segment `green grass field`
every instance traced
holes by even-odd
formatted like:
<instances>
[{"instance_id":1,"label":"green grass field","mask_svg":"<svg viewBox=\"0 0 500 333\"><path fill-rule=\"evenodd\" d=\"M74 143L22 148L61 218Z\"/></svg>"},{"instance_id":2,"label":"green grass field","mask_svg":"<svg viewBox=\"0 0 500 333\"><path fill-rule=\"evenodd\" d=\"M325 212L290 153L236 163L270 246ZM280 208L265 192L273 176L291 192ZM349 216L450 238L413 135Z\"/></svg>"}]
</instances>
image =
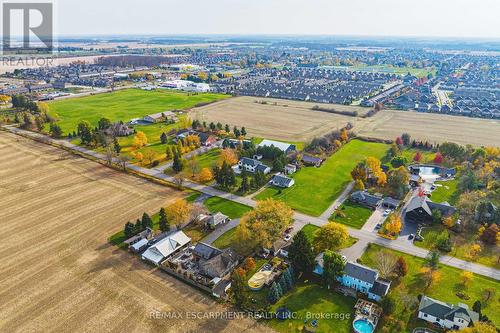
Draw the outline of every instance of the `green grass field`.
<instances>
[{"instance_id":1,"label":"green grass field","mask_svg":"<svg viewBox=\"0 0 500 333\"><path fill-rule=\"evenodd\" d=\"M432 191L431 196L431 200L438 203L447 202L453 205L457 202L458 198L457 186L458 184L458 179L454 179L447 181L436 181L434 184L442 186L436 186L436 190Z\"/></svg>"},{"instance_id":2,"label":"green grass field","mask_svg":"<svg viewBox=\"0 0 500 333\"><path fill-rule=\"evenodd\" d=\"M297 318L283 321L277 319L273 319L267 322L272 328L279 332L303 332L304 325L309 325L312 321L311 314L327 314L332 315L332 318L324 319L319 319L317 325L317 332L347 333L352 331L352 316L353 310L356 300L350 297L344 296L312 282L306 283L299 282L293 289L286 294L275 304L270 309L274 311L282 307L284 307L297 314Z\"/></svg>"},{"instance_id":3,"label":"green grass field","mask_svg":"<svg viewBox=\"0 0 500 333\"><path fill-rule=\"evenodd\" d=\"M215 165L221 154L221 150L219 149L213 149L208 152L200 155L199 154L198 159L200 169L204 168L208 168L211 169Z\"/></svg>"},{"instance_id":4,"label":"green grass field","mask_svg":"<svg viewBox=\"0 0 500 333\"><path fill-rule=\"evenodd\" d=\"M248 206L218 197L212 197L205 200L204 204L210 212L221 212L226 215L232 219L239 218L247 212L252 210L252 208Z\"/></svg>"},{"instance_id":5,"label":"green grass field","mask_svg":"<svg viewBox=\"0 0 500 333\"><path fill-rule=\"evenodd\" d=\"M361 229L373 212L372 210L358 204L346 201L334 212L330 218L330 221L334 221L348 226L357 229Z\"/></svg>"},{"instance_id":6,"label":"green grass field","mask_svg":"<svg viewBox=\"0 0 500 333\"><path fill-rule=\"evenodd\" d=\"M139 89L127 89L113 92L114 93L104 93L91 96L61 100L49 103L50 115L57 117L60 125L64 133L76 130L77 124L82 120L86 120L95 126L100 118L106 117L113 121L122 121L126 122L134 118L138 118L150 114L171 110L181 110L191 108L200 103L205 103L230 97L226 95L206 93L200 94L191 94L174 91L161 90L147 91Z\"/></svg>"},{"instance_id":7,"label":"green grass field","mask_svg":"<svg viewBox=\"0 0 500 333\"><path fill-rule=\"evenodd\" d=\"M397 251L386 249L374 244L370 245L361 258L364 265L376 268L376 254L380 251L386 251L397 256L401 256L406 260L409 269L408 274L404 277L399 285L393 284L390 293L396 294L399 288L404 288L410 293L416 296L422 294L447 302L455 304L459 302L464 303L472 307L473 303L477 300L483 301L484 289L491 288L495 290L497 296L493 297L487 305L483 304L483 308L482 313L488 316L496 326L500 325L500 313L498 309L500 306L500 300L498 296L500 293L500 284L498 281L478 275L474 275L474 279L468 288L464 288L461 282L460 275L462 271L456 268L440 264L441 277L440 281L426 290L419 276L419 270L424 264L424 259L405 254ZM406 316L400 313L395 313L393 316L406 321L410 320L408 314ZM460 298L456 295L459 291L468 295L471 299L465 300Z\"/></svg>"},{"instance_id":8,"label":"green grass field","mask_svg":"<svg viewBox=\"0 0 500 333\"><path fill-rule=\"evenodd\" d=\"M314 216L318 216L325 211L334 200L339 196L351 179L350 173L357 163L370 156L376 157L380 159L386 155L388 148L387 144L366 142L359 140L352 140L338 151L326 160L321 167L305 167L292 176L295 180L295 185L290 188L281 190L273 187L269 187L255 197L256 201L271 197L275 199L282 200L298 211Z\"/></svg>"}]
</instances>

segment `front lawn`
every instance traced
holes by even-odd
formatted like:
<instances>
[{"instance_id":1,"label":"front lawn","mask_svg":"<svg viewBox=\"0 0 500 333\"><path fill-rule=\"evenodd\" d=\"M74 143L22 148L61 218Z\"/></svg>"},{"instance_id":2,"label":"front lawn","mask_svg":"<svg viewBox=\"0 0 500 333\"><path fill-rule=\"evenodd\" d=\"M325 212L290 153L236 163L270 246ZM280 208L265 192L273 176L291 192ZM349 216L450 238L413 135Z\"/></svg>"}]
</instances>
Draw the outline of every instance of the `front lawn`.
<instances>
[{"instance_id":1,"label":"front lawn","mask_svg":"<svg viewBox=\"0 0 500 333\"><path fill-rule=\"evenodd\" d=\"M211 213L220 212L232 219L240 218L242 216L247 212L251 211L252 209L251 207L238 203L225 199L218 197L210 197L203 203L206 207Z\"/></svg>"},{"instance_id":2,"label":"front lawn","mask_svg":"<svg viewBox=\"0 0 500 333\"><path fill-rule=\"evenodd\" d=\"M342 192L347 184L352 180L350 173L357 163L370 156L376 157L380 159L386 155L388 149L388 145L380 143L365 142L360 140L352 140L338 151L326 160L321 167L304 167L292 176L295 180L295 185L290 188L281 190L271 187L264 190L255 197L256 200L262 200L270 197L284 201L294 209L313 216L320 216L329 206Z\"/></svg>"},{"instance_id":3,"label":"front lawn","mask_svg":"<svg viewBox=\"0 0 500 333\"><path fill-rule=\"evenodd\" d=\"M350 227L357 229L361 229L365 223L374 211L370 209L358 204L346 201L334 212L330 218L330 221L333 221L344 224Z\"/></svg>"},{"instance_id":4,"label":"front lawn","mask_svg":"<svg viewBox=\"0 0 500 333\"><path fill-rule=\"evenodd\" d=\"M441 274L440 281L426 289L419 272L420 268L424 265L424 259L416 257L396 251L384 248L371 243L361 258L363 264L376 269L377 253L381 251L386 251L398 257L401 256L406 260L409 269L407 274L398 285L394 281L390 293L397 296L398 290L404 289L411 294L415 295L424 294L430 297L446 302L456 304L459 302L464 303L471 307L476 300L482 301L483 305L483 312L496 326L500 325L500 313L498 309L500 306L500 283L496 280L475 274L472 282L469 287L462 286L460 275L463 270L441 264L439 270ZM486 304L484 297L486 288L496 291L496 296L492 297ZM410 320L410 314L397 313L393 316L400 320L404 319L406 323ZM464 299L457 296L459 292L465 293L470 299Z\"/></svg>"},{"instance_id":5,"label":"front lawn","mask_svg":"<svg viewBox=\"0 0 500 333\"><path fill-rule=\"evenodd\" d=\"M317 332L347 333L352 331L352 319L355 302L354 298L344 296L326 288L314 283L305 283L299 282L295 287L281 298L271 309L273 311L283 307L288 309L297 316L295 319L283 320L273 319L267 322L271 327L279 332L302 332L304 325L309 326L315 316L327 315L332 317L317 320Z\"/></svg>"}]
</instances>

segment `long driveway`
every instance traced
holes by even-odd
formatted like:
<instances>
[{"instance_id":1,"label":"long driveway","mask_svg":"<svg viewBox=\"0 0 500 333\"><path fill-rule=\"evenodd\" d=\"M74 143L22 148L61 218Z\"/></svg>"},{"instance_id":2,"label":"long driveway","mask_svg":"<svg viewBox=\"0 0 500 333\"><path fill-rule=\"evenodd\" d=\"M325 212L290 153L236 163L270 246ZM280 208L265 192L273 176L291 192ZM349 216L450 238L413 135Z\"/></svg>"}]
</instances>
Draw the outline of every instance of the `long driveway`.
<instances>
[{"instance_id":1,"label":"long driveway","mask_svg":"<svg viewBox=\"0 0 500 333\"><path fill-rule=\"evenodd\" d=\"M374 233L364 230L349 228L348 229L351 236L357 238L364 243L374 243L384 247L399 251L422 258L426 257L429 251L414 245L405 239L389 240L378 236ZM475 263L465 261L454 257L446 256L442 256L440 261L444 264L496 279L500 281L500 270ZM102 160L106 160L104 155L88 149L73 144L65 140L56 140L41 134L24 130L11 126L5 126L3 127L14 133L55 143ZM249 198L239 196L218 190L212 187L195 183L190 181L185 181L182 186L212 196L216 196L252 207L256 207L256 202ZM329 220L319 217L313 217L297 212L294 215L297 227L309 223L318 226L324 226ZM137 172L170 182L174 182L173 177L157 171L153 169L149 169L128 163L127 167Z\"/></svg>"}]
</instances>

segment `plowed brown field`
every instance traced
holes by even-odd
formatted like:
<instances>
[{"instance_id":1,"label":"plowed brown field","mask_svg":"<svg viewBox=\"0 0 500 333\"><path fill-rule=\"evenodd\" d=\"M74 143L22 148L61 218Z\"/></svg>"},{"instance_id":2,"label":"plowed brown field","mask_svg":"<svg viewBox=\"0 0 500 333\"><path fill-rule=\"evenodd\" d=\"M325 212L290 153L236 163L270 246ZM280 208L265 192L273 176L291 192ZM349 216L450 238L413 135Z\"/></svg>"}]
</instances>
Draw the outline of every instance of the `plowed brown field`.
<instances>
[{"instance_id":1,"label":"plowed brown field","mask_svg":"<svg viewBox=\"0 0 500 333\"><path fill-rule=\"evenodd\" d=\"M126 252L107 244L107 238L121 228L125 221L137 219L144 211L154 213L163 205L181 196L181 192L113 171L98 164L14 135L0 132L0 224L2 232L0 251L0 332L183 332L188 331L213 332L264 331L268 329L248 319L236 320L186 319L186 311L223 311L227 308L200 292L171 277L148 266ZM175 311L181 319L153 319L150 315L153 311Z\"/></svg>"}]
</instances>

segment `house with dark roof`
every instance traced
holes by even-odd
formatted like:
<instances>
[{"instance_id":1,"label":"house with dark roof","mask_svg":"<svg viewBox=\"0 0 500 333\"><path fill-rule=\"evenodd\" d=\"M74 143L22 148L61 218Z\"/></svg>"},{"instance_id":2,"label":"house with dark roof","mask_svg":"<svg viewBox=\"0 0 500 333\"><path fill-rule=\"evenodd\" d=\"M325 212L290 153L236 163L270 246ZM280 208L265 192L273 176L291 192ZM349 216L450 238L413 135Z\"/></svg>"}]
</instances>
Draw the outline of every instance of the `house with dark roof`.
<instances>
[{"instance_id":1,"label":"house with dark roof","mask_svg":"<svg viewBox=\"0 0 500 333\"><path fill-rule=\"evenodd\" d=\"M459 330L467 327L479 320L479 314L476 312L469 309L467 305L460 303L456 305L451 304L439 301L426 296L422 294L418 310L418 318L446 329Z\"/></svg>"},{"instance_id":2,"label":"house with dark roof","mask_svg":"<svg viewBox=\"0 0 500 333\"><path fill-rule=\"evenodd\" d=\"M288 188L294 185L294 179L285 176L280 174L277 174L272 178L271 183L275 186L284 188Z\"/></svg>"},{"instance_id":3,"label":"house with dark roof","mask_svg":"<svg viewBox=\"0 0 500 333\"><path fill-rule=\"evenodd\" d=\"M303 154L302 157L302 162L306 165L314 166L319 167L323 162L323 160L321 158L313 156L307 154Z\"/></svg>"},{"instance_id":4,"label":"house with dark roof","mask_svg":"<svg viewBox=\"0 0 500 333\"><path fill-rule=\"evenodd\" d=\"M350 197L350 201L360 204L369 208L374 209L379 206L382 201L382 197L377 195L371 194L365 191L356 191L352 193Z\"/></svg>"},{"instance_id":5,"label":"house with dark roof","mask_svg":"<svg viewBox=\"0 0 500 333\"><path fill-rule=\"evenodd\" d=\"M271 168L264 164L260 161L258 160L245 157L243 157L239 160L238 165L240 170L244 169L248 172L255 173L259 171L260 171L265 174L266 174L270 173L271 169Z\"/></svg>"},{"instance_id":6,"label":"house with dark roof","mask_svg":"<svg viewBox=\"0 0 500 333\"><path fill-rule=\"evenodd\" d=\"M337 281L343 286L353 289L366 295L370 299L377 301L381 301L382 297L386 296L389 291L391 285L391 281L380 278L378 271L354 262L347 262L344 269L343 276L337 277ZM316 259L316 266L313 273L320 275L323 275L323 254L319 254Z\"/></svg>"},{"instance_id":7,"label":"house with dark roof","mask_svg":"<svg viewBox=\"0 0 500 333\"><path fill-rule=\"evenodd\" d=\"M428 197L424 195L425 196L414 196L408 203L405 210L405 221L418 224L425 223L431 223L433 220L432 211L436 210L440 211L440 212L443 217L447 217L452 215L456 212L456 208L452 206L447 203L436 203L431 201Z\"/></svg>"},{"instance_id":8,"label":"house with dark roof","mask_svg":"<svg viewBox=\"0 0 500 333\"><path fill-rule=\"evenodd\" d=\"M214 145L217 141L217 138L213 135L208 133L198 132L196 133L200 139L200 142L202 146L206 146L206 147Z\"/></svg>"}]
</instances>

